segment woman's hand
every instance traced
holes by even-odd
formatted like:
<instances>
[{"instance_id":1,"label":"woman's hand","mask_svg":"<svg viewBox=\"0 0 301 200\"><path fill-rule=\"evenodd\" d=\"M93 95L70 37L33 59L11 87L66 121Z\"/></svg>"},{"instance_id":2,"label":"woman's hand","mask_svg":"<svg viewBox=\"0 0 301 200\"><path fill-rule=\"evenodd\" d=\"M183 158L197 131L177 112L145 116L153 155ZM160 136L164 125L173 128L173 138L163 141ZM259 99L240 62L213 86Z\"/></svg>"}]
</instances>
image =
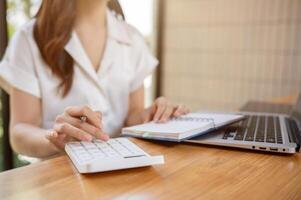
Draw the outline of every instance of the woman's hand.
<instances>
[{"instance_id":1,"label":"woman's hand","mask_svg":"<svg viewBox=\"0 0 301 200\"><path fill-rule=\"evenodd\" d=\"M181 105L174 105L170 103L167 99L163 97L160 97L156 99L153 104L142 113L142 119L144 123L151 121L153 121L159 123L163 123L167 122L170 118L175 117L176 117L187 114L191 111L185 106Z\"/></svg>"},{"instance_id":2,"label":"woman's hand","mask_svg":"<svg viewBox=\"0 0 301 200\"><path fill-rule=\"evenodd\" d=\"M67 142L74 141L90 141L94 138L100 139L106 141L109 139L109 136L102 131L102 118L101 113L93 111L87 106L75 106L66 108L64 113L56 117L55 123L53 128L46 137L52 143L59 149L63 150ZM80 119L81 116L85 116L86 120L84 121Z\"/></svg>"}]
</instances>

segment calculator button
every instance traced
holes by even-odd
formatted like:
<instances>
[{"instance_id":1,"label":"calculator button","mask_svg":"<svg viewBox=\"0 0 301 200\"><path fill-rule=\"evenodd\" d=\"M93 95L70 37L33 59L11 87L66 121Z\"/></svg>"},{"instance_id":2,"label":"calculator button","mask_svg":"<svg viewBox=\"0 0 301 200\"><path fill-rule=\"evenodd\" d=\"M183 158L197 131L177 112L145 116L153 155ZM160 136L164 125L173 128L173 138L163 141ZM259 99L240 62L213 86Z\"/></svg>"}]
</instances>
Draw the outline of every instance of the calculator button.
<instances>
[{"instance_id":1,"label":"calculator button","mask_svg":"<svg viewBox=\"0 0 301 200\"><path fill-rule=\"evenodd\" d=\"M87 149L96 148L95 144L90 142L81 142L82 145Z\"/></svg>"}]
</instances>

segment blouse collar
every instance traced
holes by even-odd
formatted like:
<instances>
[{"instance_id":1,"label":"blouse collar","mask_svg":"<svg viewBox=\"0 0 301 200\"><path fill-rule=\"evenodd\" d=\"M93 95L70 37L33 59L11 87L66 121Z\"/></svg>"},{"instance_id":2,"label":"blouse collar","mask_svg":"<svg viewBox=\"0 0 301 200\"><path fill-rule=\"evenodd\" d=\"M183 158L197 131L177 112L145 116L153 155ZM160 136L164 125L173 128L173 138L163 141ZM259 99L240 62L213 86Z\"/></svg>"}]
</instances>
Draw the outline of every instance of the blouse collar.
<instances>
[{"instance_id":1,"label":"blouse collar","mask_svg":"<svg viewBox=\"0 0 301 200\"><path fill-rule=\"evenodd\" d=\"M75 31L72 32L71 37L67 44L66 43L65 49L71 56L82 70L92 79L98 87L102 90L100 85L98 76L104 73L109 68L116 58L116 48L118 44L131 45L132 43L130 36L123 21L119 20L114 12L107 10L107 28L108 34L105 47L104 52L99 71L96 72L83 47Z\"/></svg>"}]
</instances>

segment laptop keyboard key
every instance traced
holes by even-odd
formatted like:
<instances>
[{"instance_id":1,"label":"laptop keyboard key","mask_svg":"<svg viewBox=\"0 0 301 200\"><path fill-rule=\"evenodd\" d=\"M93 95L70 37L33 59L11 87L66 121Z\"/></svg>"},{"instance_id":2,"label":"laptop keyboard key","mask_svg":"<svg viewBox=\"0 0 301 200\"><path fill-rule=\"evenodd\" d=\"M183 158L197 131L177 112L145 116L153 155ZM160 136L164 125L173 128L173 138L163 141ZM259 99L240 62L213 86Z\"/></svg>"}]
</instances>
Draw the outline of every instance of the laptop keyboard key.
<instances>
[{"instance_id":1,"label":"laptop keyboard key","mask_svg":"<svg viewBox=\"0 0 301 200\"><path fill-rule=\"evenodd\" d=\"M264 142L265 136L265 118L264 116L260 116L258 121L259 121L258 127L256 133L256 137L255 141L258 142Z\"/></svg>"},{"instance_id":2,"label":"laptop keyboard key","mask_svg":"<svg viewBox=\"0 0 301 200\"><path fill-rule=\"evenodd\" d=\"M235 134L234 140L243 140L244 138L247 127L248 122L248 118L247 118L241 122L240 123L239 127L237 129L236 136Z\"/></svg>"},{"instance_id":3,"label":"laptop keyboard key","mask_svg":"<svg viewBox=\"0 0 301 200\"><path fill-rule=\"evenodd\" d=\"M222 139L223 139L227 140L229 136L230 137L231 137L230 130L231 129L226 129L225 133L224 134Z\"/></svg>"},{"instance_id":4,"label":"laptop keyboard key","mask_svg":"<svg viewBox=\"0 0 301 200\"><path fill-rule=\"evenodd\" d=\"M267 138L267 141L265 142L271 143L275 143L275 139L273 138Z\"/></svg>"},{"instance_id":5,"label":"laptop keyboard key","mask_svg":"<svg viewBox=\"0 0 301 200\"><path fill-rule=\"evenodd\" d=\"M256 137L255 141L258 142L264 142L264 138L258 138Z\"/></svg>"},{"instance_id":6,"label":"laptop keyboard key","mask_svg":"<svg viewBox=\"0 0 301 200\"><path fill-rule=\"evenodd\" d=\"M257 118L259 117L256 116L252 116L250 119L250 121L251 119L250 124L247 130L247 134L245 140L246 141L254 141L254 136L257 122Z\"/></svg>"},{"instance_id":7,"label":"laptop keyboard key","mask_svg":"<svg viewBox=\"0 0 301 200\"><path fill-rule=\"evenodd\" d=\"M276 141L275 135L276 135L274 123L274 118L270 116L269 116L267 120L267 137L266 142L271 143L275 143Z\"/></svg>"},{"instance_id":8,"label":"laptop keyboard key","mask_svg":"<svg viewBox=\"0 0 301 200\"><path fill-rule=\"evenodd\" d=\"M278 144L282 144L283 142L281 131L280 122L279 117L276 117L274 118L275 122L276 132L277 138L277 142Z\"/></svg>"},{"instance_id":9,"label":"laptop keyboard key","mask_svg":"<svg viewBox=\"0 0 301 200\"><path fill-rule=\"evenodd\" d=\"M229 133L225 132L222 138L222 139L227 140L228 138L228 134Z\"/></svg>"}]
</instances>

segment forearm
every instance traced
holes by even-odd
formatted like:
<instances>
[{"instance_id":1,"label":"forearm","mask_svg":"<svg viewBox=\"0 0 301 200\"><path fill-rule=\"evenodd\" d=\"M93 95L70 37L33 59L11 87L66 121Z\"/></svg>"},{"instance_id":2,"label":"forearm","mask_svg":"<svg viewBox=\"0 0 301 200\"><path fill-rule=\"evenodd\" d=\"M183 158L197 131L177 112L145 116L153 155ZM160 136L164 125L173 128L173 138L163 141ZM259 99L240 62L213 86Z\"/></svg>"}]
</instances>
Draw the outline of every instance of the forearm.
<instances>
[{"instance_id":1,"label":"forearm","mask_svg":"<svg viewBox=\"0 0 301 200\"><path fill-rule=\"evenodd\" d=\"M125 122L125 126L132 126L143 123L143 117L141 116L143 116L142 112L144 111L135 111L137 112L133 112L129 113Z\"/></svg>"},{"instance_id":2,"label":"forearm","mask_svg":"<svg viewBox=\"0 0 301 200\"><path fill-rule=\"evenodd\" d=\"M18 124L14 125L16 126L11 127L11 136L10 141L11 139L11 144L14 150L15 151L20 154L39 158L45 158L53 155L58 153L59 152L55 146L46 139L47 130L28 124L22 123Z\"/></svg>"}]
</instances>

